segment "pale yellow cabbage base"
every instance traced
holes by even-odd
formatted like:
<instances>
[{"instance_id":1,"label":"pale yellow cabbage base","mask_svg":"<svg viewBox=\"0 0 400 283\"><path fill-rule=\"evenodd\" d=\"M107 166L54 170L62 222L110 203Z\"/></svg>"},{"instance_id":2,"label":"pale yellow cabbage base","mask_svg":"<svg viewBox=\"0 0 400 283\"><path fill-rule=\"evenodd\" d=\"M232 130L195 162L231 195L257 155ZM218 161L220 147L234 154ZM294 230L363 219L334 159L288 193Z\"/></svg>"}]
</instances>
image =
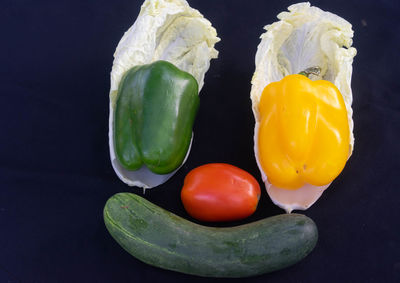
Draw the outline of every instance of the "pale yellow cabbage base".
<instances>
[{"instance_id":1,"label":"pale yellow cabbage base","mask_svg":"<svg viewBox=\"0 0 400 283\"><path fill-rule=\"evenodd\" d=\"M139 171L129 171L122 168L116 159L113 140L113 126L114 106L120 80L126 71L137 65L147 64L159 60L169 61L179 68L193 75L198 82L200 91L204 83L204 76L210 65L210 59L217 58L218 53L214 46L219 40L216 31L208 20L203 17L200 12L190 7L186 0L146 0L143 4L139 15L135 22L123 36L116 49L111 74L109 133L109 144L111 161L115 172L122 181L131 186L136 186L144 188L150 188L160 185L169 179L175 172L165 175L154 174L144 166ZM186 158L190 152L189 148Z\"/></svg>"},{"instance_id":2,"label":"pale yellow cabbage base","mask_svg":"<svg viewBox=\"0 0 400 283\"><path fill-rule=\"evenodd\" d=\"M309 185L294 191L289 191L276 188L269 183L267 177L263 171L259 161L258 146L258 131L260 122L259 118L258 107L262 92L266 85L272 82L279 81L285 76L298 73L309 67L318 66L322 69L319 77L312 77L312 79L324 79L330 81L336 85L343 96L347 109L351 138L349 151L351 155L354 144L352 112L352 97L351 82L353 58L356 54L356 49L351 47L352 43L353 32L351 24L337 15L323 11L316 7L311 7L309 3L299 3L288 7L289 12L283 12L278 15L279 21L265 27L266 31L261 37L261 42L258 47L255 59L256 67L252 80L251 98L255 122L254 149L257 163L269 195L274 203L289 212L295 209L307 209L318 199L329 185L321 187Z\"/></svg>"}]
</instances>

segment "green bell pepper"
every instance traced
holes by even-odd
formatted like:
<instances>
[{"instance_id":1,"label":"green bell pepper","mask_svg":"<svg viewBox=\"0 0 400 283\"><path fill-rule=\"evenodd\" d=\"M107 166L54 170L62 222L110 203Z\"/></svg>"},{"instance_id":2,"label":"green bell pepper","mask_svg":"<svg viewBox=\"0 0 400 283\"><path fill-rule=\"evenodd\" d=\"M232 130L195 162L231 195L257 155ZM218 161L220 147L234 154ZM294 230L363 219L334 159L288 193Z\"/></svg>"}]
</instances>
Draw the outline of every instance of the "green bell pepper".
<instances>
[{"instance_id":1,"label":"green bell pepper","mask_svg":"<svg viewBox=\"0 0 400 283\"><path fill-rule=\"evenodd\" d=\"M136 66L126 72L119 85L114 115L114 143L115 151L118 161L125 169L135 171L145 165L153 172L157 174L166 174L172 172L182 164L190 145L192 133L192 129L199 105L198 84L195 78L190 74L179 69L171 63L164 61L157 61L147 65Z\"/></svg>"}]
</instances>

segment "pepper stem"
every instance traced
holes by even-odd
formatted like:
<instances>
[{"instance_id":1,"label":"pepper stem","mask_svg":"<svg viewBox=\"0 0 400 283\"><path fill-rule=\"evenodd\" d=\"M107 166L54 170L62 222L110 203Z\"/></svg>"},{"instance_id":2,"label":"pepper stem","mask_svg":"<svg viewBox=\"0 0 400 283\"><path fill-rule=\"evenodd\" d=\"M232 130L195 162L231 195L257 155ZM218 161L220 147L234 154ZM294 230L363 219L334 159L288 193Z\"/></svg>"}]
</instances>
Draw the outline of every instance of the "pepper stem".
<instances>
[{"instance_id":1,"label":"pepper stem","mask_svg":"<svg viewBox=\"0 0 400 283\"><path fill-rule=\"evenodd\" d=\"M303 71L302 71L297 74L303 75L307 77L310 77L308 76L312 74L318 76L319 76L320 72L321 72L321 68L317 66L313 66L308 68Z\"/></svg>"}]
</instances>

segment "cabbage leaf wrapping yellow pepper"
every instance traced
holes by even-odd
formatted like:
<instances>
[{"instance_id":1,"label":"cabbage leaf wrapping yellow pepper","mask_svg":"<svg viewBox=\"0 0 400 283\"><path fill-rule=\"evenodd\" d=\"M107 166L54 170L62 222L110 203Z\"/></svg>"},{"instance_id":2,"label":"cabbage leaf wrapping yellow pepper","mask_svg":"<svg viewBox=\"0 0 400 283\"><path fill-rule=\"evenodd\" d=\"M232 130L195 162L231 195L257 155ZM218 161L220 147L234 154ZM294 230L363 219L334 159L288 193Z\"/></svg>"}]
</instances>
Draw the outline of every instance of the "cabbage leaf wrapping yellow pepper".
<instances>
[{"instance_id":1,"label":"cabbage leaf wrapping yellow pepper","mask_svg":"<svg viewBox=\"0 0 400 283\"><path fill-rule=\"evenodd\" d=\"M262 94L259 106L259 110L261 121L258 139L261 165L271 184L281 188L290 189L297 189L306 184L321 186L331 183L340 173L343 169L350 153L350 133L346 107L342 95L334 84L325 80L312 81L304 75L296 74L284 77L281 81L274 82L266 86Z\"/></svg>"},{"instance_id":2,"label":"cabbage leaf wrapping yellow pepper","mask_svg":"<svg viewBox=\"0 0 400 283\"><path fill-rule=\"evenodd\" d=\"M353 59L357 52L352 45L353 32L351 24L343 18L328 11L324 11L305 2L292 5L285 11L278 14L278 21L264 27L266 32L262 34L255 58L256 67L252 79L251 97L253 114L255 119L254 134L254 154L267 192L273 203L284 209L289 213L294 210L305 210L311 207L321 196L332 183L328 183L322 186L310 184L306 182L325 183L328 178L321 175L316 170L323 167L314 167L311 179L311 159L320 156L313 144L310 151L297 154L303 154L309 158L308 160L289 153L285 160L291 160L290 166L286 167L292 173L291 180L285 180L269 171L268 175L261 162L260 150L264 147L261 143L259 138L261 123L260 103L264 88L272 83L278 82L285 78L314 66L320 67L320 74L310 77L313 81L322 80L328 81L335 85L342 95L346 108L349 133L349 151L342 156L342 161L349 158L352 152L354 144L352 112L352 94L351 83ZM323 138L318 130L313 135L297 136L305 144L311 143L322 145ZM319 113L317 125L333 121L327 115ZM293 134L300 131L297 127L302 124L296 118L292 118L297 124L290 125ZM270 166L282 166L283 158L279 163L275 157ZM279 144L274 150L280 150L283 145ZM301 182L305 183L302 187L295 189ZM324 166L332 166L329 160ZM326 154L330 152L334 155L332 147ZM298 140L297 149L301 148ZM307 171L303 172L304 164ZM304 144L303 149L309 149ZM301 170L296 173L296 168ZM340 155L337 150L334 153ZM326 172L332 172L329 168ZM342 169L337 169L337 173ZM272 178L274 183L270 183ZM291 144L287 143L286 147ZM322 179L316 180L317 177Z\"/></svg>"}]
</instances>

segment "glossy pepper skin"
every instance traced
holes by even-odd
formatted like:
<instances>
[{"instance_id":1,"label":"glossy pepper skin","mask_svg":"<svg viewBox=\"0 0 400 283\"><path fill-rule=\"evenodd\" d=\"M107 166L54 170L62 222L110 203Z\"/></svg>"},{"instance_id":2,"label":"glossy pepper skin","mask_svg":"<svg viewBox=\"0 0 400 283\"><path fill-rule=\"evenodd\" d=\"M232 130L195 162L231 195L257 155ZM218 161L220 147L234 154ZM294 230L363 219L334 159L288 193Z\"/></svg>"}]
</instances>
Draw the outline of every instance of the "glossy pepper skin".
<instances>
[{"instance_id":1,"label":"glossy pepper skin","mask_svg":"<svg viewBox=\"0 0 400 283\"><path fill-rule=\"evenodd\" d=\"M190 74L179 69L169 62L163 61L157 61L147 65L137 66L131 69L125 74L120 83L115 107L114 126L114 143L116 155L121 165L128 170L139 170L144 164L153 172L157 174L166 174L172 172L182 164L191 143L192 129L199 105L198 86L196 79Z\"/></svg>"},{"instance_id":2,"label":"glossy pepper skin","mask_svg":"<svg viewBox=\"0 0 400 283\"><path fill-rule=\"evenodd\" d=\"M342 95L333 83L323 80L313 81L305 76L296 74L284 77L281 81L272 83L266 86L262 94L259 106L259 110L261 121L258 136L259 159L262 167L268 178L269 182L277 187L287 189L297 189L307 183L317 186L322 186L331 183L342 171L349 156L350 134L346 107Z\"/></svg>"},{"instance_id":3,"label":"glossy pepper skin","mask_svg":"<svg viewBox=\"0 0 400 283\"><path fill-rule=\"evenodd\" d=\"M261 193L260 186L255 178L247 172L233 165L222 163L210 163L198 167L190 171L185 178L183 187L181 191L181 199L185 209L192 217L202 221L211 221L209 222L239 220L247 217L254 213L257 207Z\"/></svg>"}]
</instances>

